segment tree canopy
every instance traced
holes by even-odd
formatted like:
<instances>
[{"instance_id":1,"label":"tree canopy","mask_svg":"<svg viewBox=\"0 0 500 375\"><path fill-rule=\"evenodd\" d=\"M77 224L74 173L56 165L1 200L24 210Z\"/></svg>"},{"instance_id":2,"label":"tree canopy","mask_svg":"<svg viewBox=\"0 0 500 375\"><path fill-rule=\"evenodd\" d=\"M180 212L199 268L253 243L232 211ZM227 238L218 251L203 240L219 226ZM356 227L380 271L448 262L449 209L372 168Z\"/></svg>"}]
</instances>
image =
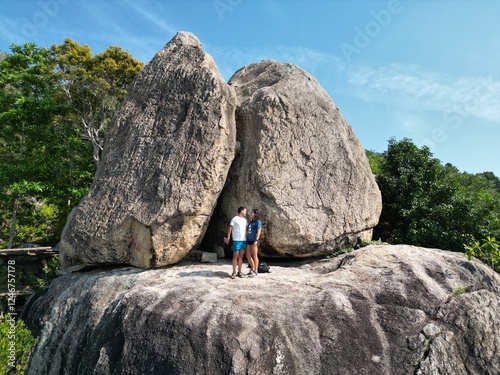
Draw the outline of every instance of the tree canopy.
<instances>
[{"instance_id":1,"label":"tree canopy","mask_svg":"<svg viewBox=\"0 0 500 375\"><path fill-rule=\"evenodd\" d=\"M390 139L387 151L382 154L368 153L382 196L383 209L378 225L374 231L374 237L390 243L402 243L458 251L463 251L464 245L491 236L498 236L500 232L500 191L498 187L499 179L491 172L477 174L461 173L451 164L442 165L440 161L434 157L427 147L419 148L408 139L398 140Z\"/></svg>"},{"instance_id":2,"label":"tree canopy","mask_svg":"<svg viewBox=\"0 0 500 375\"><path fill-rule=\"evenodd\" d=\"M88 45L82 46L70 39L66 39L62 45L53 45L50 51L50 59L54 67L61 88L66 97L73 112L78 118L79 124L86 137L92 145L94 162L99 162L104 140L109 128L110 123L114 114L121 104L133 79L142 68L143 64L135 59L127 52L116 46L111 46L101 53L93 56Z\"/></svg>"},{"instance_id":3,"label":"tree canopy","mask_svg":"<svg viewBox=\"0 0 500 375\"><path fill-rule=\"evenodd\" d=\"M11 46L12 53L0 60L0 197L2 203L0 207L0 248L28 241L44 242L58 238L68 213L81 199L91 184L111 119L126 94L127 88L143 65L119 47L110 47L100 54L92 56L89 48L68 39L62 45L43 48L32 43Z\"/></svg>"}]
</instances>

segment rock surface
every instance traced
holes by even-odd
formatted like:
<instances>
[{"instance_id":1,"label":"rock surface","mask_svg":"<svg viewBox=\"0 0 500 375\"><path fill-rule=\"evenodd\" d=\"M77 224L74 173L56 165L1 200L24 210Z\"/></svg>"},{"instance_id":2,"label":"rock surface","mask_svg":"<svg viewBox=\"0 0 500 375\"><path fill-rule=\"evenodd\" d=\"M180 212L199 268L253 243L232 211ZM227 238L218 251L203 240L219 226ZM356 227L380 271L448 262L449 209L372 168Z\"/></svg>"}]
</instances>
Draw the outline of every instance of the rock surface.
<instances>
[{"instance_id":1,"label":"rock surface","mask_svg":"<svg viewBox=\"0 0 500 375\"><path fill-rule=\"evenodd\" d=\"M236 213L239 206L262 209L264 228L260 250L267 255L275 255L297 257L327 254L338 248L353 246L360 240L371 240L372 229L378 222L382 206L381 195L371 170L364 150L349 124L344 119L331 99L314 78L294 65L272 61L265 61L246 66L235 73L228 83L236 90L238 105L236 115L237 139L242 145L231 168L226 187L221 195L219 205L210 227L219 239L226 233L229 221Z\"/></svg>"},{"instance_id":2,"label":"rock surface","mask_svg":"<svg viewBox=\"0 0 500 375\"><path fill-rule=\"evenodd\" d=\"M401 245L397 246L371 246L339 257L306 264L299 267L271 265L271 273L243 279L230 280L231 265L227 262L207 265L185 263L164 269L142 270L133 268L101 269L64 276L55 280L46 294L30 301L23 319L39 338L28 373L33 375L56 374L295 374L500 374L500 277L478 261L468 262L462 254ZM451 296L460 288L465 288L462 294Z\"/></svg>"},{"instance_id":3,"label":"rock surface","mask_svg":"<svg viewBox=\"0 0 500 375\"><path fill-rule=\"evenodd\" d=\"M200 243L226 179L235 151L236 126L234 121L235 94L222 78L212 58L202 51L200 42L190 33L180 32L165 46L137 76L113 123L94 182L88 194L70 216L62 236L61 247L63 266L68 265L68 258L87 264L129 264L145 268L162 266L178 262Z\"/></svg>"}]
</instances>

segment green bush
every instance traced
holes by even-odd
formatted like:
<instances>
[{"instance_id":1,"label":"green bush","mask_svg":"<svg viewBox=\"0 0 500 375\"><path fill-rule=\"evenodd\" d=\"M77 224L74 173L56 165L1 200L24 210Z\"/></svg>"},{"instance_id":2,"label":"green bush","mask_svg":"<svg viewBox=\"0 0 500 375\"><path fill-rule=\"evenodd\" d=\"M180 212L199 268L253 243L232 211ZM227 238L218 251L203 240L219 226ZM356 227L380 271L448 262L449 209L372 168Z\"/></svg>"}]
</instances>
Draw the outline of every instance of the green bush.
<instances>
[{"instance_id":1,"label":"green bush","mask_svg":"<svg viewBox=\"0 0 500 375\"><path fill-rule=\"evenodd\" d=\"M0 325L0 373L8 375L17 375L24 374L28 367L31 353L33 347L37 341L26 327L23 321L15 318L9 314L7 314L1 318Z\"/></svg>"},{"instance_id":2,"label":"green bush","mask_svg":"<svg viewBox=\"0 0 500 375\"><path fill-rule=\"evenodd\" d=\"M49 287L53 280L58 277L57 272L60 268L59 258L55 256L53 257L42 261L43 265L43 270L42 268L43 275L39 277L32 273L23 271L19 272L16 279L17 289L22 290L27 287L29 287L35 291L40 291ZM4 292L7 291L7 266L4 261L0 258L0 291Z\"/></svg>"},{"instance_id":3,"label":"green bush","mask_svg":"<svg viewBox=\"0 0 500 375\"><path fill-rule=\"evenodd\" d=\"M500 238L500 181L491 171L480 174L462 173L455 167L450 164L442 165L440 160L435 158L427 147L419 148L408 139L397 141L391 138L387 151L381 154L369 154L372 170L376 171L376 179L382 194L382 210L378 225L374 228L373 237L394 244L404 244L462 252L464 244L469 244L487 236Z\"/></svg>"},{"instance_id":4,"label":"green bush","mask_svg":"<svg viewBox=\"0 0 500 375\"><path fill-rule=\"evenodd\" d=\"M57 256L55 256L47 260L42 260L43 266L43 277L38 277L31 273L22 271L19 274L17 281L21 288L29 287L37 292L42 290L48 288L54 279L58 277L57 272L60 268L60 264Z\"/></svg>"},{"instance_id":5,"label":"green bush","mask_svg":"<svg viewBox=\"0 0 500 375\"><path fill-rule=\"evenodd\" d=\"M469 258L469 262L474 256L488 265L496 271L500 269L500 245L498 241L493 237L488 237L484 239L482 245L478 240L471 245L464 245L465 251L465 255Z\"/></svg>"}]
</instances>

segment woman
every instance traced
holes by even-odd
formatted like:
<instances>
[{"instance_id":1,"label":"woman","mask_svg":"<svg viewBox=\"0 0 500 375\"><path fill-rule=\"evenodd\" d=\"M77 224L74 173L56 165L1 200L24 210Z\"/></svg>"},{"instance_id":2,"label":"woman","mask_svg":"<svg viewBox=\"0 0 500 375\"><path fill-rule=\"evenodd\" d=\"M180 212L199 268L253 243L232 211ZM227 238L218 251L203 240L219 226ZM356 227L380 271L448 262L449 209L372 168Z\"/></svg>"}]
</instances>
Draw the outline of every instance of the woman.
<instances>
[{"instance_id":1,"label":"woman","mask_svg":"<svg viewBox=\"0 0 500 375\"><path fill-rule=\"evenodd\" d=\"M246 252L248 262L251 268L248 274L248 276L252 277L257 275L258 271L259 262L258 255L258 242L260 238L261 234L262 224L258 217L260 217L258 209L253 209L250 215L251 222L248 224L247 237L247 242Z\"/></svg>"}]
</instances>

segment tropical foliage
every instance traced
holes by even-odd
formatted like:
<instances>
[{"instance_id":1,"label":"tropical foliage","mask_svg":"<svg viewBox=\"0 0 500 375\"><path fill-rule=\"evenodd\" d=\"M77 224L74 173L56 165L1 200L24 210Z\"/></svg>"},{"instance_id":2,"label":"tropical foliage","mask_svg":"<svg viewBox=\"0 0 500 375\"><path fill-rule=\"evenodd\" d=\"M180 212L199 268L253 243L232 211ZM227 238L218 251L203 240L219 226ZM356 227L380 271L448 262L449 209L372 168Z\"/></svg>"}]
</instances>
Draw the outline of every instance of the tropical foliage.
<instances>
[{"instance_id":1,"label":"tropical foliage","mask_svg":"<svg viewBox=\"0 0 500 375\"><path fill-rule=\"evenodd\" d=\"M498 237L500 233L500 180L491 172L476 174L462 173L450 164L443 165L435 158L427 147L418 148L409 138L398 141L391 139L386 152L379 154L369 151L368 156L370 161L382 194L383 206L379 224L374 231L374 237L390 243L403 243L462 252L464 244L470 244L488 236Z\"/></svg>"},{"instance_id":2,"label":"tropical foliage","mask_svg":"<svg viewBox=\"0 0 500 375\"><path fill-rule=\"evenodd\" d=\"M111 119L124 97L128 87L143 65L119 47L110 47L100 54L93 56L88 47L68 39L61 45L55 45L50 48L42 48L30 43L21 46L15 45L11 46L12 53L4 56L0 63L0 247L7 247L26 242L53 243L59 235L69 212L85 194L91 184Z\"/></svg>"},{"instance_id":3,"label":"tropical foliage","mask_svg":"<svg viewBox=\"0 0 500 375\"><path fill-rule=\"evenodd\" d=\"M15 375L25 374L28 367L30 355L33 347L37 341L26 327L23 321L15 318L9 314L0 316L0 373L8 375L10 374Z\"/></svg>"},{"instance_id":4,"label":"tropical foliage","mask_svg":"<svg viewBox=\"0 0 500 375\"><path fill-rule=\"evenodd\" d=\"M465 249L465 253L470 261L473 256L481 260L492 268L497 271L500 270L500 243L493 237L488 237L481 242L476 240L473 245L464 245Z\"/></svg>"}]
</instances>

